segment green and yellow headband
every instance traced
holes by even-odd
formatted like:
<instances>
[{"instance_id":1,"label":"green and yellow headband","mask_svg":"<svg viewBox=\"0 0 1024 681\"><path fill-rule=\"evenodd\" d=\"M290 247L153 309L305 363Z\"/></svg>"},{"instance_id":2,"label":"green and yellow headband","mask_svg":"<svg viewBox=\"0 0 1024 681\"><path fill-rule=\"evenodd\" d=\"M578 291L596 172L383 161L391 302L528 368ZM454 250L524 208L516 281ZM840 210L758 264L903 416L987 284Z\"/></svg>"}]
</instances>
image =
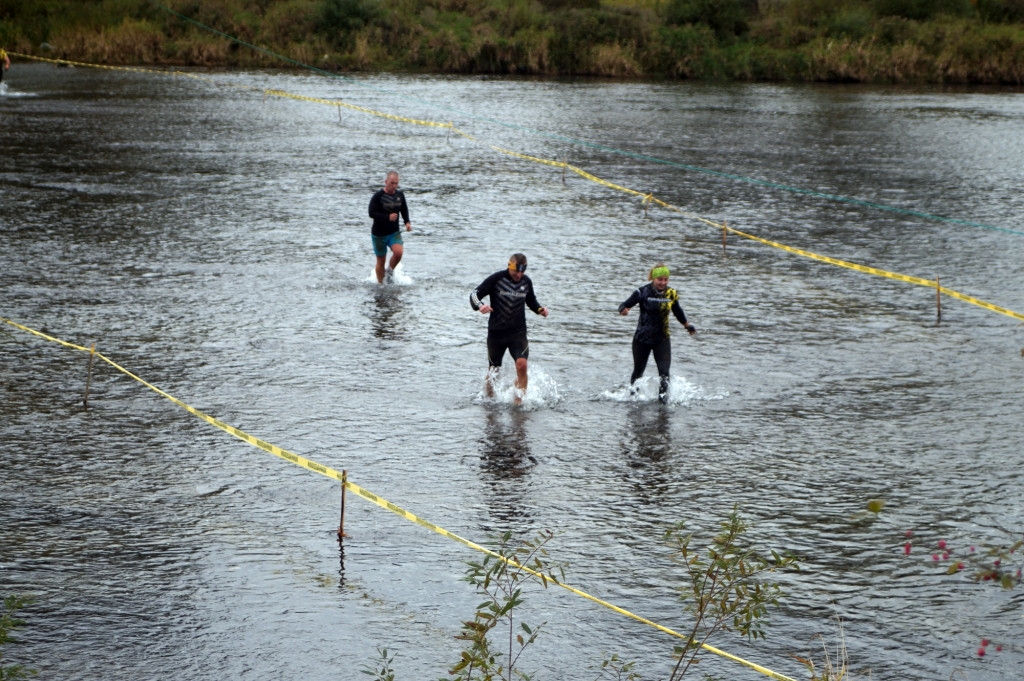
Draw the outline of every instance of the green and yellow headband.
<instances>
[{"instance_id":1,"label":"green and yellow headband","mask_svg":"<svg viewBox=\"0 0 1024 681\"><path fill-rule=\"evenodd\" d=\"M651 278L668 277L670 276L669 268L664 266L659 267L655 268L651 271Z\"/></svg>"}]
</instances>

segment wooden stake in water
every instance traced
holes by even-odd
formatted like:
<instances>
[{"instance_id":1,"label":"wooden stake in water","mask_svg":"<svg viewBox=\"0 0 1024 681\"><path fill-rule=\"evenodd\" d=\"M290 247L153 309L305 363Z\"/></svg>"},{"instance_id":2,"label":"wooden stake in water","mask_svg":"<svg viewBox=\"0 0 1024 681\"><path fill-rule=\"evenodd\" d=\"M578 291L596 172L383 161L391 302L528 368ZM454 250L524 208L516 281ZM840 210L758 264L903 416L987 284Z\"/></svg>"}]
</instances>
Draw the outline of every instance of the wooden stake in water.
<instances>
[{"instance_id":1,"label":"wooden stake in water","mask_svg":"<svg viewBox=\"0 0 1024 681\"><path fill-rule=\"evenodd\" d=\"M453 122L451 120L448 127L446 142L450 143L450 139L451 131L454 126Z\"/></svg>"},{"instance_id":2,"label":"wooden stake in water","mask_svg":"<svg viewBox=\"0 0 1024 681\"><path fill-rule=\"evenodd\" d=\"M566 169L568 165L567 161L563 159L562 169L563 167L562 177L562 181L564 185L566 182Z\"/></svg>"},{"instance_id":3,"label":"wooden stake in water","mask_svg":"<svg viewBox=\"0 0 1024 681\"><path fill-rule=\"evenodd\" d=\"M723 252L724 256L726 254L727 236L727 220L723 224L722 236Z\"/></svg>"},{"instance_id":4,"label":"wooden stake in water","mask_svg":"<svg viewBox=\"0 0 1024 681\"><path fill-rule=\"evenodd\" d=\"M341 494L341 507L340 524L338 530L338 535L339 539L349 536L344 531L345 506L346 498L346 493L347 471L343 469L342 473Z\"/></svg>"},{"instance_id":5,"label":"wooden stake in water","mask_svg":"<svg viewBox=\"0 0 1024 681\"><path fill-rule=\"evenodd\" d=\"M95 344L93 343L90 350L90 355L87 376L87 382L83 404L86 409L88 408L88 400L91 381L91 375L95 353Z\"/></svg>"},{"instance_id":6,"label":"wooden stake in water","mask_svg":"<svg viewBox=\"0 0 1024 681\"><path fill-rule=\"evenodd\" d=\"M936 280L936 295L937 317L937 323L941 323L941 290L940 279L937 275Z\"/></svg>"}]
</instances>

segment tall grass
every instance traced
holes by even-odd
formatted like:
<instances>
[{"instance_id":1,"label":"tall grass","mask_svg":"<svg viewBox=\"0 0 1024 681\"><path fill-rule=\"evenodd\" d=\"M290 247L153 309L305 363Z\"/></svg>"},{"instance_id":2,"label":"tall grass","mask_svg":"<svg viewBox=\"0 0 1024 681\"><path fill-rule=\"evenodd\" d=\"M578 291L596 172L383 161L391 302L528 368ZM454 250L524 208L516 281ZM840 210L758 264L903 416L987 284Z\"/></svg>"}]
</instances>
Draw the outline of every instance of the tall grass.
<instances>
[{"instance_id":1,"label":"tall grass","mask_svg":"<svg viewBox=\"0 0 1024 681\"><path fill-rule=\"evenodd\" d=\"M34 52L48 42L58 57L113 64L222 65L280 65L281 61L202 29L195 21L270 51L325 68L342 69L664 78L1024 84L1024 0L231 0L162 0L191 23L144 0L5 0L0 6L0 44L11 51Z\"/></svg>"}]
</instances>

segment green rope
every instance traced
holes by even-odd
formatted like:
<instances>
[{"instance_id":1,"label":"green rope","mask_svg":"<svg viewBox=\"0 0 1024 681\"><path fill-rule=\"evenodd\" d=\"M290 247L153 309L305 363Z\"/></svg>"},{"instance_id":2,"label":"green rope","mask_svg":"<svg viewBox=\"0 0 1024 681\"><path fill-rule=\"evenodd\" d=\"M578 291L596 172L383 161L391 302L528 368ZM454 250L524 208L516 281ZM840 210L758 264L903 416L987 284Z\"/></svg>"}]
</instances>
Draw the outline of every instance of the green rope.
<instances>
[{"instance_id":1,"label":"green rope","mask_svg":"<svg viewBox=\"0 0 1024 681\"><path fill-rule=\"evenodd\" d=\"M372 86L355 79L318 68L292 59L241 40L192 19L154 0L149 0L156 6L196 26L272 57L326 76L337 78L385 94L399 96L451 113L575 145L587 147L637 159L728 179L821 198L938 221L1005 232L1024 236L1024 231L1020 231L1004 228L856 199L814 191L758 179L703 168L585 141L539 130L464 111L419 98Z\"/></svg>"}]
</instances>

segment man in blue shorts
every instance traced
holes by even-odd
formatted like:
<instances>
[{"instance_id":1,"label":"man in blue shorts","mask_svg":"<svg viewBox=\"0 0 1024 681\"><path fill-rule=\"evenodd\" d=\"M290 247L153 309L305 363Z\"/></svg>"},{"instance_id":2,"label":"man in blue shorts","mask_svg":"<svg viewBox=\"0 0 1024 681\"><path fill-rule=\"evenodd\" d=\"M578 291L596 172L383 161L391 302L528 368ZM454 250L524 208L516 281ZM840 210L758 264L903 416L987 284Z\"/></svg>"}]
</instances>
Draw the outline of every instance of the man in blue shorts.
<instances>
[{"instance_id":1,"label":"man in blue shorts","mask_svg":"<svg viewBox=\"0 0 1024 681\"><path fill-rule=\"evenodd\" d=\"M527 362L529 353L525 312L527 305L534 312L544 317L548 316L547 308L540 306L535 295L530 278L525 275L527 260L525 254L517 253L511 257L507 268L494 273L485 279L470 295L470 302L473 309L485 314L492 313L488 323L487 345L489 366L485 384L487 396L493 397L492 379L502 364L503 355L507 350L515 362L517 377L515 382L516 394L514 400L515 404L520 404L527 387ZM483 303L481 299L490 295L490 305Z\"/></svg>"},{"instance_id":2,"label":"man in blue shorts","mask_svg":"<svg viewBox=\"0 0 1024 681\"><path fill-rule=\"evenodd\" d=\"M383 283L386 277L391 282L393 272L403 257L403 242L398 220L401 215L407 232L412 229L407 204L403 192L398 189L399 177L397 172L391 171L387 174L384 187L376 192L370 200L368 212L373 221L371 233L376 261L375 272L378 283ZM385 263L388 247L392 253L390 262L385 269Z\"/></svg>"}]
</instances>

